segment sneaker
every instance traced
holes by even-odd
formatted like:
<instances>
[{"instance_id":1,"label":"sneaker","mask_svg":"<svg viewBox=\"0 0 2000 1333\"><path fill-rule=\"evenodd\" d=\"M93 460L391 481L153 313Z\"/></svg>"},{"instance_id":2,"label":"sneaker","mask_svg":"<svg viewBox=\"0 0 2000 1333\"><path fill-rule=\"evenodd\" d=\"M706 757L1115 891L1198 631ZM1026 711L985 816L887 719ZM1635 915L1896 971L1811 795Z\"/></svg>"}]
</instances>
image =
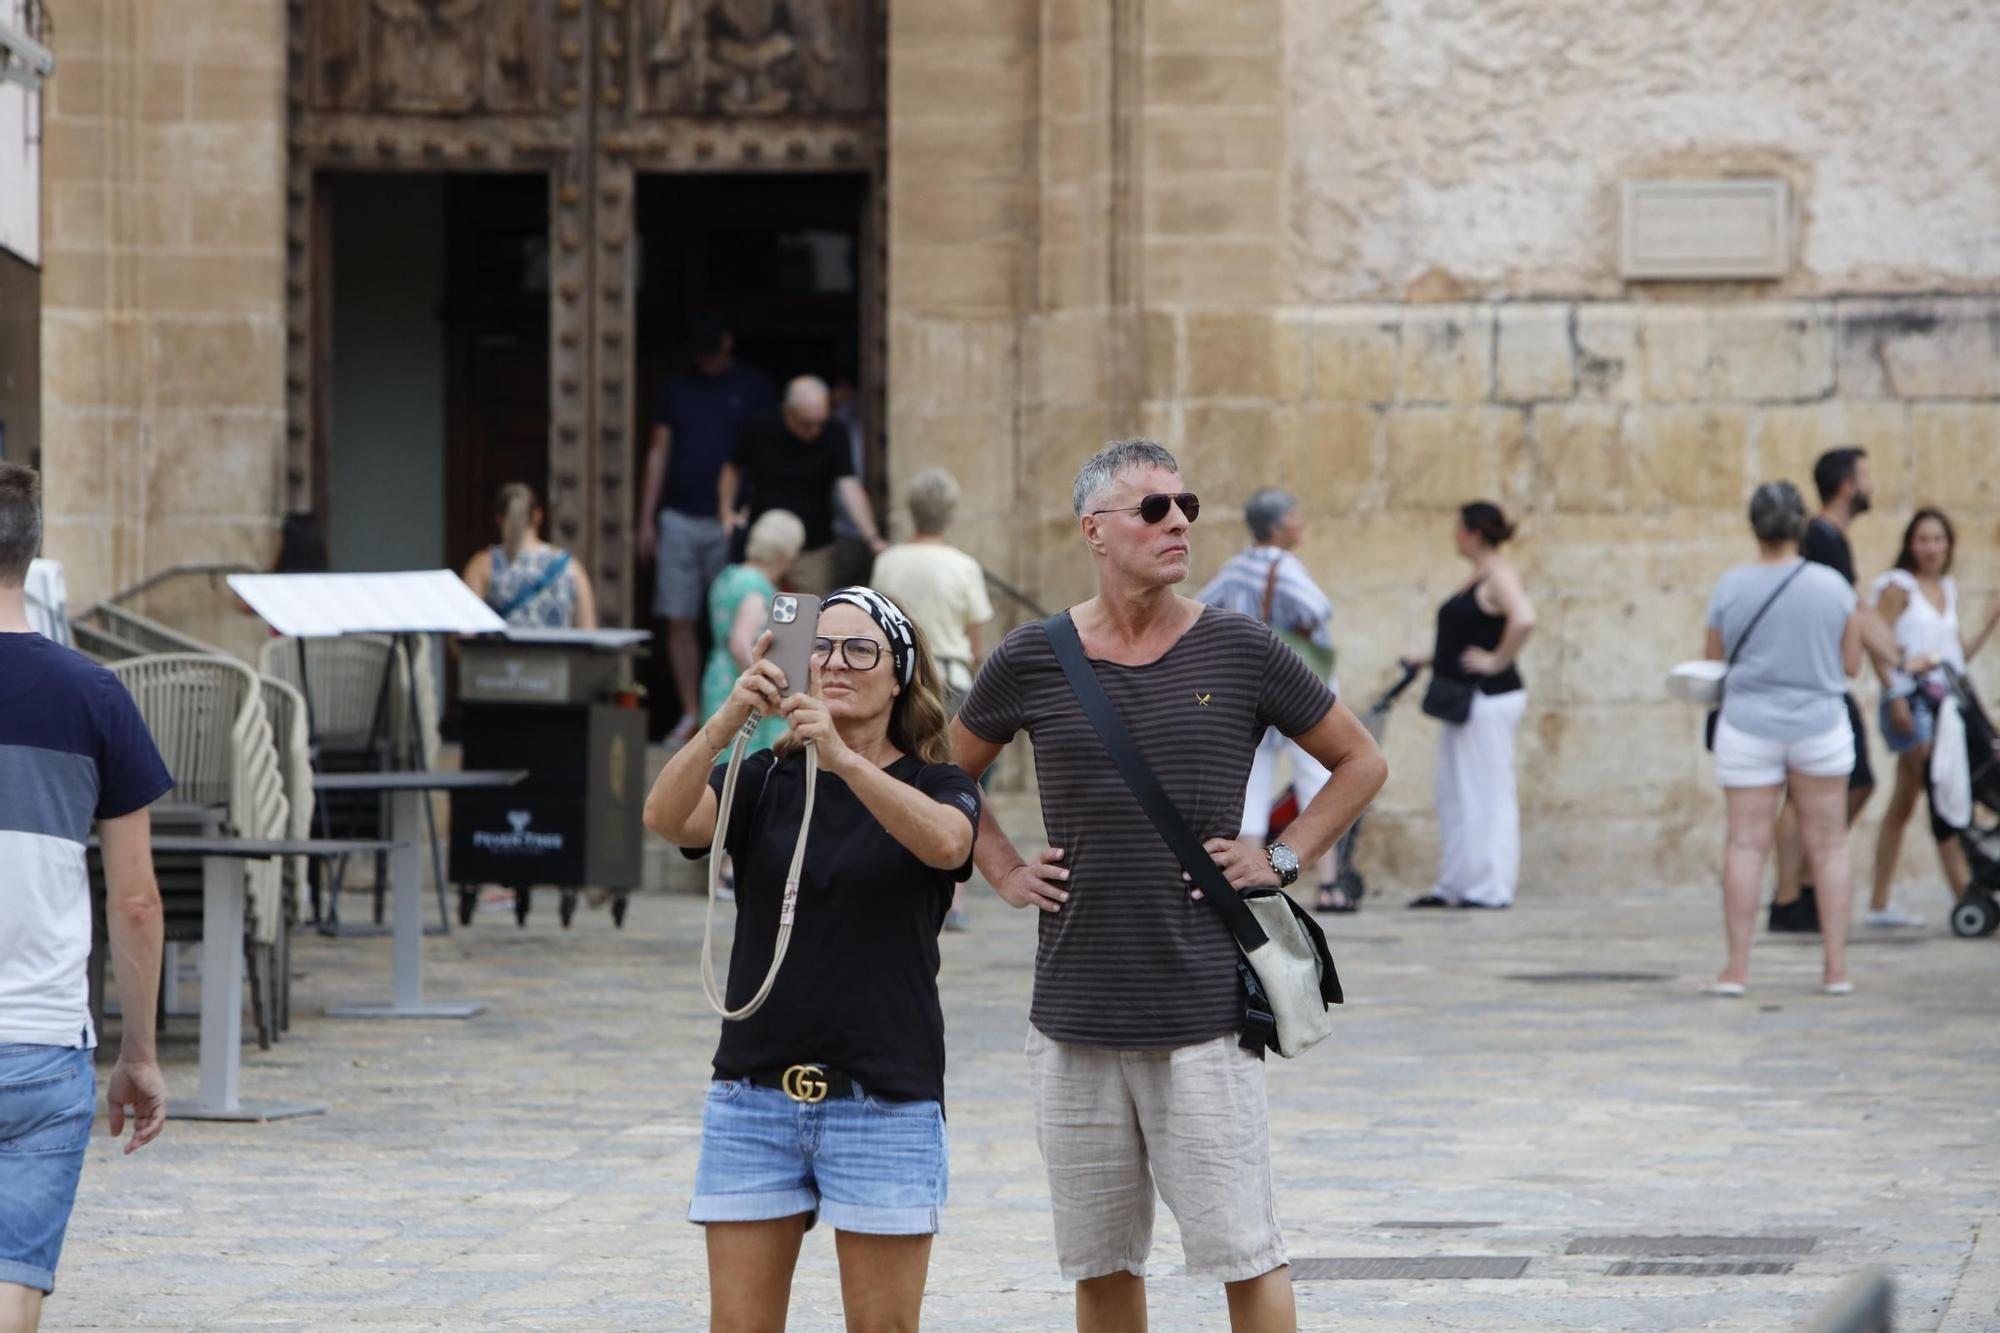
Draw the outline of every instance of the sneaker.
<instances>
[{"instance_id":1,"label":"sneaker","mask_svg":"<svg viewBox=\"0 0 2000 1333\"><path fill-rule=\"evenodd\" d=\"M1807 890L1800 898L1789 904L1771 903L1769 912L1768 929L1770 933L1818 933L1820 928L1816 900L1811 891Z\"/></svg>"},{"instance_id":2,"label":"sneaker","mask_svg":"<svg viewBox=\"0 0 2000 1333\"><path fill-rule=\"evenodd\" d=\"M948 909L943 926L946 932L961 933L966 932L969 928L969 916L963 909Z\"/></svg>"},{"instance_id":3,"label":"sneaker","mask_svg":"<svg viewBox=\"0 0 2000 1333\"><path fill-rule=\"evenodd\" d=\"M1924 918L1911 914L1899 904L1892 901L1890 905L1883 909L1866 911L1862 917L1862 924L1867 927L1880 928L1920 928L1926 924Z\"/></svg>"}]
</instances>

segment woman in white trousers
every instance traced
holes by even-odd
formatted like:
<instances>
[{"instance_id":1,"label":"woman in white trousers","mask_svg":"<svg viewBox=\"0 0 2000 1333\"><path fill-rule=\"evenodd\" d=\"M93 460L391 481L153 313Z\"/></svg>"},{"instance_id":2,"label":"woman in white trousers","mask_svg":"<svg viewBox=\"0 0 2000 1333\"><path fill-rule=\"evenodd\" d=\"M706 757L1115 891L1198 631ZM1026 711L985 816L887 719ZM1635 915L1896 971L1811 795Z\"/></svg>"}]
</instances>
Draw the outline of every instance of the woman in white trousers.
<instances>
[{"instance_id":1,"label":"woman in white trousers","mask_svg":"<svg viewBox=\"0 0 2000 1333\"><path fill-rule=\"evenodd\" d=\"M1425 711L1443 720L1434 784L1440 843L1439 874L1433 890L1408 904L1415 908L1450 907L1504 909L1513 903L1519 879L1520 840L1514 741L1528 697L1515 661L1535 625L1535 613L1515 566L1498 552L1515 530L1496 505L1482 501L1464 505L1453 534L1459 554L1473 565L1473 578L1439 609L1435 650L1430 658L1405 659L1409 664L1430 667L1435 678L1425 700Z\"/></svg>"}]
</instances>

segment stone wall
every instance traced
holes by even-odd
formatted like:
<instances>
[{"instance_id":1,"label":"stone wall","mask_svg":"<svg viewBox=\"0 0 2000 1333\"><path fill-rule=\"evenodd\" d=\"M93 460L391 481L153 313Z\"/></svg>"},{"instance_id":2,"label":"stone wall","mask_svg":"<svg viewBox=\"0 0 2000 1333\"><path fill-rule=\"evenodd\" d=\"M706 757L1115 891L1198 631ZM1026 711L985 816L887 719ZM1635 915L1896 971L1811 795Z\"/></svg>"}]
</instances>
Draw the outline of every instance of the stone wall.
<instances>
[{"instance_id":1,"label":"stone wall","mask_svg":"<svg viewBox=\"0 0 2000 1333\"><path fill-rule=\"evenodd\" d=\"M1416 8L1439 35L1378 5L1116 0L1103 6L897 10L891 37L891 429L894 478L943 462L970 480L963 544L1054 608L1090 593L1068 497L1075 466L1104 439L1144 432L1175 448L1208 507L1196 535L1197 581L1242 544L1238 505L1259 484L1284 483L1302 495L1311 525L1305 556L1336 597L1344 686L1358 704L1390 680L1399 653L1428 647L1435 606L1464 579L1449 534L1457 505L1487 495L1522 519L1521 560L1542 621L1523 661L1534 699L1520 742L1528 884L1572 889L1707 881L1720 854L1719 811L1692 710L1664 699L1665 669L1701 650L1704 602L1718 573L1753 553L1741 507L1756 480L1787 475L1806 487L1818 451L1852 441L1873 454L1881 507L1854 532L1863 569L1884 569L1913 505L1940 502L1959 519L1967 605L1982 606L2000 571L2000 298L1913 294L1921 288L1987 287L2000 270L1967 220L1994 186L1953 166L1974 135L1912 151L1925 94L1860 133L1855 119L1878 71L1814 86L1778 34L1761 32L1724 67L1770 80L1764 124L1798 129L1749 146L1657 92L1662 81L1708 87L1705 49L1743 27L1743 4L1703 4L1698 31L1675 48L1651 13L1598 18L1572 4ZM1772 166L1792 177L1811 228L1795 283L1626 290L1612 279L1607 190L1625 168ZM1394 776L1365 841L1368 865L1398 889L1426 886L1436 855L1429 796L1435 731L1410 702L1389 729ZM1427 214L1393 190L1423 191L1436 140L1458 137L1458 164L1563 213ZM1719 153L1587 158L1545 126L1595 114L1579 145L1713 139ZM970 46L983 72L934 78L933 17L952 30L1003 25L1004 44ZM1497 76L1552 43L1575 99L1544 107ZM1849 60L1864 17L1843 8L1815 49ZM1855 222L1875 196L1924 200L1886 229ZM1649 61L1629 58L1627 28L1665 44ZM1915 836L1905 869L1932 874L1928 840ZM1546 289L1564 298L1439 301L1454 292L1522 297ZM1427 69L1437 97L1397 99ZM1955 63L1937 77L1979 99ZM1570 265L1517 256L1539 245ZM1360 69L1385 42L1384 70Z\"/></svg>"},{"instance_id":2,"label":"stone wall","mask_svg":"<svg viewBox=\"0 0 2000 1333\"><path fill-rule=\"evenodd\" d=\"M1465 579L1449 535L1459 503L1492 497L1520 520L1519 559L1540 620L1523 660L1532 704L1520 737L1527 881L1576 888L1653 879L1675 884L1705 877L1719 858L1717 805L1693 710L1665 699L1661 679L1673 662L1700 654L1706 597L1720 572L1754 554L1742 507L1757 480L1785 476L1811 495L1810 466L1821 450L1851 441L1870 450L1879 505L1852 533L1864 577L1889 567L1910 510L1941 504L1959 524L1961 585L1969 615L2000 589L2000 301L1976 298L1867 299L1740 306L1531 303L1176 310L1152 316L1172 369L1150 383L1147 410L1209 504L1197 534L1195 581L1205 578L1243 539L1233 506L1259 484L1284 484L1301 495L1310 524L1303 556L1334 596L1344 690L1357 706L1392 679L1397 655L1429 646L1435 607ZM1435 731L1409 701L1396 715L1388 744L1394 775L1369 833L1368 860L1400 885L1420 885L1435 855L1429 789ZM1927 840L1912 838L1911 873L1929 871ZM1987 685L2000 687L2000 652L1980 664ZM1859 688L1872 716L1873 684Z\"/></svg>"},{"instance_id":3,"label":"stone wall","mask_svg":"<svg viewBox=\"0 0 2000 1333\"><path fill-rule=\"evenodd\" d=\"M83 606L176 562L268 560L281 501L285 329L283 277L283 7L259 0L51 0L49 32L60 70L47 86L44 167L43 453L49 554L65 563L72 603ZM150 607L211 636L239 639L243 628L205 581Z\"/></svg>"},{"instance_id":4,"label":"stone wall","mask_svg":"<svg viewBox=\"0 0 2000 1333\"><path fill-rule=\"evenodd\" d=\"M1453 0L1289 0L1284 6L1289 163L1285 208L1295 300L1397 299L1411 293L1617 297L1617 187L1620 176L1771 174L1791 181L1796 206L1795 272L1775 288L1784 294L1980 290L2000 286L2000 180L1987 157L1991 126L2000 120L1999 25L1991 8L1947 0L1766 5L1757 0L1492 0L1472 5ZM1769 294L1763 286L1716 291L1722 300Z\"/></svg>"}]
</instances>

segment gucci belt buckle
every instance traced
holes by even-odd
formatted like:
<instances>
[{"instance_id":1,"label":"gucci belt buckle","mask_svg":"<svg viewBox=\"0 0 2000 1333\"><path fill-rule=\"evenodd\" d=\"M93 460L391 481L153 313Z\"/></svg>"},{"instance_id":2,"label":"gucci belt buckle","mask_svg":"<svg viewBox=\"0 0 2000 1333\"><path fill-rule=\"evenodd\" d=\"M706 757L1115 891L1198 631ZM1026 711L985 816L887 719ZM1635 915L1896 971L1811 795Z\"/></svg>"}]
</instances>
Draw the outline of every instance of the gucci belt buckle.
<instances>
[{"instance_id":1,"label":"gucci belt buckle","mask_svg":"<svg viewBox=\"0 0 2000 1333\"><path fill-rule=\"evenodd\" d=\"M822 1066L801 1064L787 1068L781 1078L781 1090L795 1102L815 1104L824 1100L830 1088Z\"/></svg>"}]
</instances>

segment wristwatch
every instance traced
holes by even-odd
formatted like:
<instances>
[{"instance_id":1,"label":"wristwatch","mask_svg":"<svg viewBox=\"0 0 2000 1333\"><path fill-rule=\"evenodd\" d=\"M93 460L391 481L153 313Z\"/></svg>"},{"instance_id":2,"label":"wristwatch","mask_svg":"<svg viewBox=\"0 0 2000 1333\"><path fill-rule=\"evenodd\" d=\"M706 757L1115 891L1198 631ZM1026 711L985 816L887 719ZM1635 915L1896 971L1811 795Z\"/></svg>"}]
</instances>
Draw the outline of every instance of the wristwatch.
<instances>
[{"instance_id":1,"label":"wristwatch","mask_svg":"<svg viewBox=\"0 0 2000 1333\"><path fill-rule=\"evenodd\" d=\"M1270 866L1280 879L1280 887L1289 887L1297 881L1300 871L1300 861L1293 849L1281 842L1274 842L1267 847L1266 853Z\"/></svg>"}]
</instances>

